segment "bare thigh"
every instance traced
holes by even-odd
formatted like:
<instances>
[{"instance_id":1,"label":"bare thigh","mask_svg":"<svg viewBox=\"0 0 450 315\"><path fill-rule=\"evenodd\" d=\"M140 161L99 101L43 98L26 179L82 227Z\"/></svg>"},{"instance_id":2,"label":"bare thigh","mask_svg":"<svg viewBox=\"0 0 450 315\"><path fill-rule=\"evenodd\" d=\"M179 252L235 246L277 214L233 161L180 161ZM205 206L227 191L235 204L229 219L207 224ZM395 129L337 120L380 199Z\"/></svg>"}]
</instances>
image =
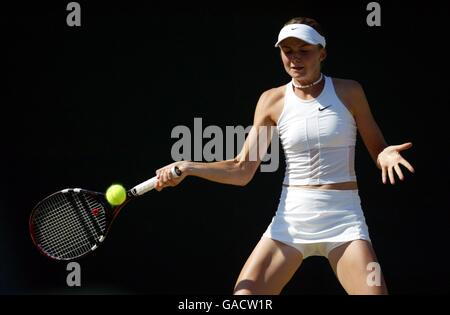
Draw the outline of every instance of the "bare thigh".
<instances>
[{"instance_id":1,"label":"bare thigh","mask_svg":"<svg viewBox=\"0 0 450 315\"><path fill-rule=\"evenodd\" d=\"M269 295L279 294L283 288L288 282L296 271L300 266L303 260L302 254L296 249L273 239L262 237L247 260L235 284L234 293L239 295L244 294Z\"/></svg>"},{"instance_id":2,"label":"bare thigh","mask_svg":"<svg viewBox=\"0 0 450 315\"><path fill-rule=\"evenodd\" d=\"M332 250L328 256L329 262L341 284L348 294L388 294L387 288L377 259L374 251L370 242L363 240L356 240L340 246Z\"/></svg>"}]
</instances>

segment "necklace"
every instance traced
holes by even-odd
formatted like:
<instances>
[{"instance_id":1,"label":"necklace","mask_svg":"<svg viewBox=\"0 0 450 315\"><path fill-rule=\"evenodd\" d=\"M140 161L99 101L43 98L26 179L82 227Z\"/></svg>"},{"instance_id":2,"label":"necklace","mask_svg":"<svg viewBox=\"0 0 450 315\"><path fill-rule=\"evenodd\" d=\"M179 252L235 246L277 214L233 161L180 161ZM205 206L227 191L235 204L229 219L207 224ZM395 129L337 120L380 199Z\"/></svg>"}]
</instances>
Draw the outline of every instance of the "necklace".
<instances>
[{"instance_id":1,"label":"necklace","mask_svg":"<svg viewBox=\"0 0 450 315\"><path fill-rule=\"evenodd\" d=\"M310 84L306 85L297 85L294 80L295 79L292 79L292 83L294 87L301 89L303 89L311 87L319 83L320 83L323 78L323 74L321 72L319 79L316 81Z\"/></svg>"}]
</instances>

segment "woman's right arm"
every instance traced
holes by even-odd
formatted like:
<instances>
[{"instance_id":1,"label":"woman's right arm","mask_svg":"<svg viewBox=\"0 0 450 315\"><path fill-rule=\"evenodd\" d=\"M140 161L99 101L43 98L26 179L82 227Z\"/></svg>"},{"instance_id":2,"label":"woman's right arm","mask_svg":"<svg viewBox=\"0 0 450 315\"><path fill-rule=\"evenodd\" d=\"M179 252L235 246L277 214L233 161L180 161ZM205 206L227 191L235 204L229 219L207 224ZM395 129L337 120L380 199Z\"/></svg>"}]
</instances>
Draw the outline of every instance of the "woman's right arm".
<instances>
[{"instance_id":1,"label":"woman's right arm","mask_svg":"<svg viewBox=\"0 0 450 315\"><path fill-rule=\"evenodd\" d=\"M225 184L244 186L252 179L264 156L270 143L272 136L272 128L275 124L271 117L272 104L274 103L273 90L270 90L263 93L260 97L257 104L254 116L254 122L241 151L235 158L227 160L215 162L197 162L181 161L173 163L157 170L158 180L155 188L159 191L165 187L170 186L175 186L187 176L196 176L207 180ZM176 165L182 173L182 176L173 179L170 170Z\"/></svg>"}]
</instances>

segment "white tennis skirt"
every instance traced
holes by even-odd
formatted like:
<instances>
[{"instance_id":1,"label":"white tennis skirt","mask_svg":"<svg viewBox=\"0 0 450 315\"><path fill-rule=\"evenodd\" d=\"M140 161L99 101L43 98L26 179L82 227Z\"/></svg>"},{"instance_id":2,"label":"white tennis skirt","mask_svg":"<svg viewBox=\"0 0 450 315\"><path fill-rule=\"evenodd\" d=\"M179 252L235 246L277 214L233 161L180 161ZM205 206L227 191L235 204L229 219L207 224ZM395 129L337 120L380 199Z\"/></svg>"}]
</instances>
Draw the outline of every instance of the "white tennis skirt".
<instances>
[{"instance_id":1,"label":"white tennis skirt","mask_svg":"<svg viewBox=\"0 0 450 315\"><path fill-rule=\"evenodd\" d=\"M325 242L345 242L360 239L370 241L369 234L362 208L358 190L329 190L309 188L289 187L283 186L278 207L272 221L262 236L287 243L296 243L305 244Z\"/></svg>"}]
</instances>

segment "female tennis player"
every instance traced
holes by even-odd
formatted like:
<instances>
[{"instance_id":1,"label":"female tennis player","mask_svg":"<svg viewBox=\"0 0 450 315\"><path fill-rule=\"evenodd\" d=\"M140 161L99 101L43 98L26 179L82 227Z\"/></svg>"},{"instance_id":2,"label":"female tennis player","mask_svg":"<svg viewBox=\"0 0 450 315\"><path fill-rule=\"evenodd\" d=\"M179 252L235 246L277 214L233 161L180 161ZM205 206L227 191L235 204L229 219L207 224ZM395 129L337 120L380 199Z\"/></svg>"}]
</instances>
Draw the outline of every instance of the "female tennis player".
<instances>
[{"instance_id":1,"label":"female tennis player","mask_svg":"<svg viewBox=\"0 0 450 315\"><path fill-rule=\"evenodd\" d=\"M359 196L354 164L356 136L358 130L370 155L381 172L381 182L395 184L395 172L400 180L405 180L400 165L413 173L413 166L401 156L400 152L413 146L410 142L397 145L388 145L372 115L362 87L358 82L330 77L322 74L321 63L326 57L326 40L319 24L314 19L299 17L288 21L280 32L275 46L279 47L284 69L292 79L289 83L266 91L261 95L256 107L253 126L240 153L234 159L209 163L199 163L184 161L173 163L156 171L159 178L156 189L177 185L187 176L196 176L212 181L226 184L245 185L251 180L261 162L261 158L251 159L250 154L258 141L258 128L276 126L286 158L286 170L278 208L270 224L243 267L235 285L234 294L279 294L305 259L310 256L317 255L326 257L341 284L348 294L384 294L388 293L369 235ZM170 170L176 164L184 175L173 179ZM272 137L267 136L267 146Z\"/></svg>"}]
</instances>

